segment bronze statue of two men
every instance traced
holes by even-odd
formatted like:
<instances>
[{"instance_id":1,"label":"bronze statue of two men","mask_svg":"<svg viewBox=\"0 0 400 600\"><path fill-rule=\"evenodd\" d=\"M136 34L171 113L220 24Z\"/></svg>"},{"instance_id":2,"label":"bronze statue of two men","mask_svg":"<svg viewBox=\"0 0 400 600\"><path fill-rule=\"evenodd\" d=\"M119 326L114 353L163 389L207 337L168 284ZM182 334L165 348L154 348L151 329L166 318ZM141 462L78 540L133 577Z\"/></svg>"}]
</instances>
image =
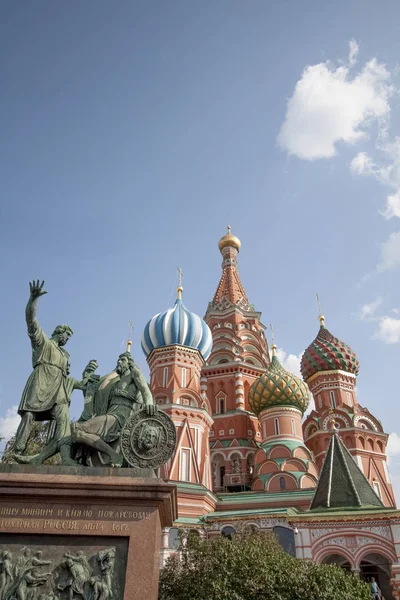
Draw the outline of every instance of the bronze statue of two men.
<instances>
[{"instance_id":1,"label":"bronze statue of two men","mask_svg":"<svg viewBox=\"0 0 400 600\"><path fill-rule=\"evenodd\" d=\"M143 405L148 415L154 415L156 409L148 384L128 351L119 356L115 371L103 377L96 376L97 362L93 360L89 362L80 381L70 376L70 357L64 347L74 332L68 325L58 325L49 339L42 330L36 317L38 299L47 292L43 291L44 282L35 281L30 284L30 295L26 309L26 320L32 347L32 362L33 370L26 384L18 410L21 417L21 421L16 434L14 449L14 457L19 463L41 464L59 451L63 465L76 465L78 460L80 464L121 466L123 461L119 443L122 428L134 410ZM50 421L47 444L39 454L23 457L34 421ZM71 395L74 389L82 390L85 397L85 408L79 420L71 425L69 411Z\"/></svg>"}]
</instances>

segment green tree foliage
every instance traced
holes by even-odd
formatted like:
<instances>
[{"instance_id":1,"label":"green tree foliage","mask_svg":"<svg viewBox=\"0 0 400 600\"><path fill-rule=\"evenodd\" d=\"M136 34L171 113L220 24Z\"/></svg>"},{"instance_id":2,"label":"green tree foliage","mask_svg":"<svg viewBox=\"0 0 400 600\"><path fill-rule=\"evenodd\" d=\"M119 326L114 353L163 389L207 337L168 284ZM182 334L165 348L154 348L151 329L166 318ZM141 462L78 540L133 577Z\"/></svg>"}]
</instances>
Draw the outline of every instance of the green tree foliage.
<instances>
[{"instance_id":1,"label":"green tree foliage","mask_svg":"<svg viewBox=\"0 0 400 600\"><path fill-rule=\"evenodd\" d=\"M27 455L36 454L41 451L46 443L49 422L34 422L25 454ZM17 462L13 458L15 439L14 435L6 444L1 460L4 463L13 463ZM54 465L61 464L60 454L57 454L44 462L44 464L50 464Z\"/></svg>"},{"instance_id":2,"label":"green tree foliage","mask_svg":"<svg viewBox=\"0 0 400 600\"><path fill-rule=\"evenodd\" d=\"M241 533L233 536L232 540L219 536L206 541L191 535L186 544L181 544L181 552L170 557L160 574L159 600L370 600L370 588L357 577L334 565L317 565L310 561L296 559L284 552L273 535L262 533Z\"/></svg>"}]
</instances>

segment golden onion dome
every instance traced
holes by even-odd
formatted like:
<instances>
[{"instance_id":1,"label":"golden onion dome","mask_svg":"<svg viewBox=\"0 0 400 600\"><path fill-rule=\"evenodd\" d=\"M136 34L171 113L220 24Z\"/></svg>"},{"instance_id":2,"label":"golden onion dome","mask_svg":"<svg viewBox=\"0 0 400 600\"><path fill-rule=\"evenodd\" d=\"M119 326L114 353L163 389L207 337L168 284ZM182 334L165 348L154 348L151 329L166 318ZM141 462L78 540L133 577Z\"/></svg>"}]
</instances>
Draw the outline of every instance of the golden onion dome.
<instances>
[{"instance_id":1,"label":"golden onion dome","mask_svg":"<svg viewBox=\"0 0 400 600\"><path fill-rule=\"evenodd\" d=\"M285 370L280 363L276 355L276 346L272 345L272 360L264 374L253 383L249 391L248 396L250 410L258 416L263 411L269 408L274 408L280 406L288 406L296 408L304 415L309 403L309 390L307 384L293 374Z\"/></svg>"},{"instance_id":2,"label":"golden onion dome","mask_svg":"<svg viewBox=\"0 0 400 600\"><path fill-rule=\"evenodd\" d=\"M238 237L234 236L231 232L231 228L229 225L227 234L222 237L219 241L218 246L220 251L222 252L223 248L231 246L232 247L236 248L238 252L240 251L241 243Z\"/></svg>"}]
</instances>

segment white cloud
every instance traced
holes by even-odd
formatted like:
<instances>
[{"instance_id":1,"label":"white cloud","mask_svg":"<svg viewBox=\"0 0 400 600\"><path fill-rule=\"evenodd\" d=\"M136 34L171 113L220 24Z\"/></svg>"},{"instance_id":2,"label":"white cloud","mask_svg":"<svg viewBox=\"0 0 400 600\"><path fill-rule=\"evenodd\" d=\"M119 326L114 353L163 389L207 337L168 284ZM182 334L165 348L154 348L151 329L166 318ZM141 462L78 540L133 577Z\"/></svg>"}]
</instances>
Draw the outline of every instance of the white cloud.
<instances>
[{"instance_id":1,"label":"white cloud","mask_svg":"<svg viewBox=\"0 0 400 600\"><path fill-rule=\"evenodd\" d=\"M400 436L395 433L391 433L389 436L386 451L389 465L391 461L391 458L395 456L400 454Z\"/></svg>"},{"instance_id":2,"label":"white cloud","mask_svg":"<svg viewBox=\"0 0 400 600\"><path fill-rule=\"evenodd\" d=\"M361 320L368 320L372 319L377 308L382 304L383 300L380 296L373 301L373 302L365 304L362 306L357 314L357 317Z\"/></svg>"},{"instance_id":3,"label":"white cloud","mask_svg":"<svg viewBox=\"0 0 400 600\"><path fill-rule=\"evenodd\" d=\"M286 370L301 378L300 366L301 356L303 355L288 354L280 347L277 351L277 357L279 361L284 368Z\"/></svg>"},{"instance_id":4,"label":"white cloud","mask_svg":"<svg viewBox=\"0 0 400 600\"><path fill-rule=\"evenodd\" d=\"M400 187L399 190L393 194L389 195L387 199L387 203L385 211L382 213L385 218L389 219L393 217L400 217Z\"/></svg>"},{"instance_id":5,"label":"white cloud","mask_svg":"<svg viewBox=\"0 0 400 600\"><path fill-rule=\"evenodd\" d=\"M376 149L379 155L379 162L374 161L366 152L359 152L351 162L350 167L354 173L361 175L374 177L377 181L386 186L392 188L393 192L387 196L385 209L380 213L387 219L394 217L400 218L400 137L396 137L394 141L378 140L376 145Z\"/></svg>"},{"instance_id":6,"label":"white cloud","mask_svg":"<svg viewBox=\"0 0 400 600\"><path fill-rule=\"evenodd\" d=\"M359 47L357 43L353 38L349 43L349 58L348 56L350 66L352 66L357 62L357 58L359 53Z\"/></svg>"},{"instance_id":7,"label":"white cloud","mask_svg":"<svg viewBox=\"0 0 400 600\"><path fill-rule=\"evenodd\" d=\"M14 435L16 431L20 421L20 417L17 413L18 406L16 405L8 409L7 409L5 417L0 417L0 436L4 437L6 441Z\"/></svg>"},{"instance_id":8,"label":"white cloud","mask_svg":"<svg viewBox=\"0 0 400 600\"><path fill-rule=\"evenodd\" d=\"M386 450L388 467L389 467L390 476L396 499L400 499L400 436L396 433L391 433L389 436Z\"/></svg>"},{"instance_id":9,"label":"white cloud","mask_svg":"<svg viewBox=\"0 0 400 600\"><path fill-rule=\"evenodd\" d=\"M400 266L400 231L389 234L388 238L381 246L381 261L378 267L378 271L384 271L396 268Z\"/></svg>"},{"instance_id":10,"label":"white cloud","mask_svg":"<svg viewBox=\"0 0 400 600\"><path fill-rule=\"evenodd\" d=\"M375 170L375 166L370 156L365 152L359 152L352 160L350 164L350 169L355 173L361 175L361 174L365 175L374 174Z\"/></svg>"},{"instance_id":11,"label":"white cloud","mask_svg":"<svg viewBox=\"0 0 400 600\"><path fill-rule=\"evenodd\" d=\"M390 74L385 65L378 62L375 58L368 62L364 66L354 77L350 77L350 67L354 65L358 52L358 46L353 39L350 44L349 65L336 67L328 61L307 67L296 85L292 97L288 100L286 116L278 137L278 144L290 154L306 160L313 160L321 158L330 158L336 155L336 145L340 142L352 144L366 137L368 127L376 120L383 129L390 114L389 99L394 90L389 82Z\"/></svg>"},{"instance_id":12,"label":"white cloud","mask_svg":"<svg viewBox=\"0 0 400 600\"><path fill-rule=\"evenodd\" d=\"M387 344L394 344L400 342L400 319L392 318L394 317L385 316L380 318L378 328L373 337L377 340L381 341Z\"/></svg>"}]
</instances>

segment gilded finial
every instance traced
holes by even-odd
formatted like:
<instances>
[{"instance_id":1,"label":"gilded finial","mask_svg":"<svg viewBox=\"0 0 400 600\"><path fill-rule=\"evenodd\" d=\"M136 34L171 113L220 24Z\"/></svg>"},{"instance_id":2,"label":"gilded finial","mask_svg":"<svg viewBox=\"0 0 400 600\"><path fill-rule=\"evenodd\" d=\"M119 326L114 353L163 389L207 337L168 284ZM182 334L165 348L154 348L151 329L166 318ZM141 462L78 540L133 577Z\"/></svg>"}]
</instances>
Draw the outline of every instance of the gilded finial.
<instances>
[{"instance_id":1,"label":"gilded finial","mask_svg":"<svg viewBox=\"0 0 400 600\"><path fill-rule=\"evenodd\" d=\"M230 225L228 225L227 228L227 232L220 240L218 244L220 252L226 247L231 247L236 248L237 252L239 252L241 246L241 242L240 241L237 237L232 234Z\"/></svg>"},{"instance_id":2,"label":"gilded finial","mask_svg":"<svg viewBox=\"0 0 400 600\"><path fill-rule=\"evenodd\" d=\"M130 353L132 344L132 337L133 325L132 321L129 321L129 329L127 345L126 351Z\"/></svg>"},{"instance_id":3,"label":"gilded finial","mask_svg":"<svg viewBox=\"0 0 400 600\"><path fill-rule=\"evenodd\" d=\"M320 322L320 326L323 327L324 327L325 323L325 318L323 314L322 313L321 306L318 293L317 292L316 297L317 303L319 315L318 318Z\"/></svg>"},{"instance_id":4,"label":"gilded finial","mask_svg":"<svg viewBox=\"0 0 400 600\"><path fill-rule=\"evenodd\" d=\"M270 324L271 333L272 347L271 345L272 356L276 356L277 354L276 349L277 351L277 347L275 343L274 330L273 326L274 325Z\"/></svg>"},{"instance_id":5,"label":"gilded finial","mask_svg":"<svg viewBox=\"0 0 400 600\"><path fill-rule=\"evenodd\" d=\"M335 420L332 407L331 409L330 407L329 414L329 418L330 428L333 432L335 429Z\"/></svg>"},{"instance_id":6,"label":"gilded finial","mask_svg":"<svg viewBox=\"0 0 400 600\"><path fill-rule=\"evenodd\" d=\"M182 269L178 267L178 273L179 273L178 277L179 277L178 281L177 294L177 299L181 299L183 290L182 283L183 273Z\"/></svg>"}]
</instances>

